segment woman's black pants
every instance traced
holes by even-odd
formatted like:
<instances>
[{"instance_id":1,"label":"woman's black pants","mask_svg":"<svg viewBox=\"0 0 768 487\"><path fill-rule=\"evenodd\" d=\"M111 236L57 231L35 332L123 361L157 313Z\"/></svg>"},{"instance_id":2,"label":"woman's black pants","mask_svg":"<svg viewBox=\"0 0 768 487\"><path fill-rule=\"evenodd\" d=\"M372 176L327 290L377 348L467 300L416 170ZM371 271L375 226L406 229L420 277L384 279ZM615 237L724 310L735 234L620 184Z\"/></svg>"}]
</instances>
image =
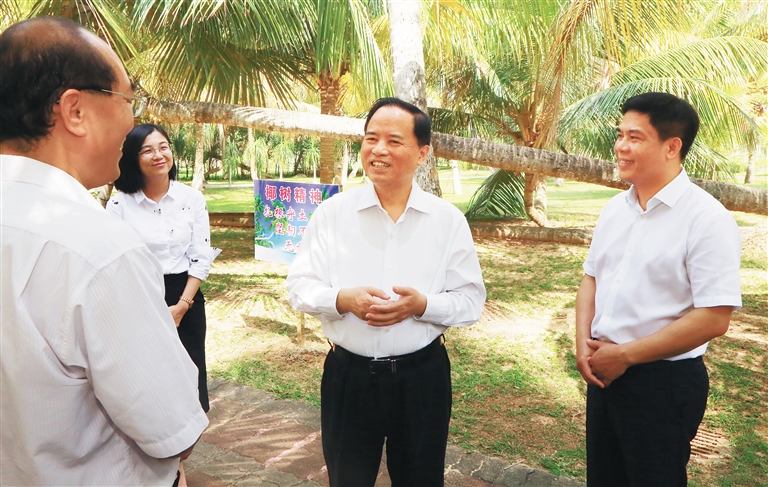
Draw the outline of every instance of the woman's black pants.
<instances>
[{"instance_id":1,"label":"woman's black pants","mask_svg":"<svg viewBox=\"0 0 768 487\"><path fill-rule=\"evenodd\" d=\"M206 329L205 298L199 289L194 298L194 304L183 317L177 330L180 340L198 369L198 387L200 403L204 411L208 412L210 408L208 396L206 367L205 360L205 343ZM179 274L171 274L165 275L165 301L169 306L177 304L187 282L188 274L184 272Z\"/></svg>"}]
</instances>

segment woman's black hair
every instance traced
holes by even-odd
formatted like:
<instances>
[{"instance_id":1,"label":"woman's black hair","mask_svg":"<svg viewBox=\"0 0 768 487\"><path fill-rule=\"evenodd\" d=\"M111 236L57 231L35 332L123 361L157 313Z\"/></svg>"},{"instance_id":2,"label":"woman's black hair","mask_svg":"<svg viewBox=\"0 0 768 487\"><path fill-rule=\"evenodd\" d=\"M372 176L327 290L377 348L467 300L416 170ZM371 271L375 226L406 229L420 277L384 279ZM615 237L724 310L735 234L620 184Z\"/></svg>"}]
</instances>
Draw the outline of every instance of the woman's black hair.
<instances>
[{"instance_id":1,"label":"woman's black hair","mask_svg":"<svg viewBox=\"0 0 768 487\"><path fill-rule=\"evenodd\" d=\"M146 123L135 126L128 134L123 144L122 152L122 156L119 162L120 175L114 184L117 189L128 194L132 194L144 189L146 183L142 172L139 165L139 152L144 143L145 139L153 132L160 132L170 144L170 140L165 130L158 125ZM169 173L169 178L175 181L177 173L177 168L174 160Z\"/></svg>"}]
</instances>

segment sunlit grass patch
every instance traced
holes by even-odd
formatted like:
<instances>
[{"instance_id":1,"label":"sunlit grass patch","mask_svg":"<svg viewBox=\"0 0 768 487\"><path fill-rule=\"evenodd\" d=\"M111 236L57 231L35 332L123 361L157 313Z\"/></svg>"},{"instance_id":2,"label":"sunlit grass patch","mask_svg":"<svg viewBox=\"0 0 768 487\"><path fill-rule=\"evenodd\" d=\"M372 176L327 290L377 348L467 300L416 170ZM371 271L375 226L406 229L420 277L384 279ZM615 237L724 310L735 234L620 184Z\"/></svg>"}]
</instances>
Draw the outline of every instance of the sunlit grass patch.
<instances>
[{"instance_id":1,"label":"sunlit grass patch","mask_svg":"<svg viewBox=\"0 0 768 487\"><path fill-rule=\"evenodd\" d=\"M452 362L454 395L453 419L451 425L451 441L470 451L478 451L554 471L568 472L569 476L583 479L584 458L564 460L563 451L579 451L583 442L583 398L580 381L573 377L573 363L559 346L563 343L563 335L558 332L545 332L534 340L516 339L516 332L511 329L508 335L502 333L498 324L486 326L479 324L477 329L449 330L447 343Z\"/></svg>"},{"instance_id":2,"label":"sunlit grass patch","mask_svg":"<svg viewBox=\"0 0 768 487\"><path fill-rule=\"evenodd\" d=\"M321 371L313 367L302 367L301 376L297 377L293 374L287 374L285 368L275 364L259 360L248 360L241 362L237 362L225 368L212 371L212 375L230 380L272 393L282 398L287 399L303 400L316 406L320 406L319 390L318 385L321 379Z\"/></svg>"}]
</instances>

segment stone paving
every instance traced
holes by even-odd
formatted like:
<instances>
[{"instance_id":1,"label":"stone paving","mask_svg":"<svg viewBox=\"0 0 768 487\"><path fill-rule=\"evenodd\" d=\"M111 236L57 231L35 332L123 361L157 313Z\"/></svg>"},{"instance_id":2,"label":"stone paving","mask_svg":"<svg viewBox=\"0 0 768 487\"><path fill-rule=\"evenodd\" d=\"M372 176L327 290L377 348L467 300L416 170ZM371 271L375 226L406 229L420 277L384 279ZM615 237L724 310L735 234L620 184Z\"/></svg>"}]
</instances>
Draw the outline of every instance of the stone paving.
<instances>
[{"instance_id":1,"label":"stone paving","mask_svg":"<svg viewBox=\"0 0 768 487\"><path fill-rule=\"evenodd\" d=\"M211 408L209 413L210 425L198 443L191 457L184 462L188 487L234 487L263 486L286 487L328 487L328 478L322 454L319 408L301 402L277 399L268 393L220 379L209 381ZM519 464L511 464L502 460L474 453L468 454L454 446L448 446L446 458L445 487L584 487L582 483L560 477ZM376 487L390 487L390 480L383 460Z\"/></svg>"}]
</instances>

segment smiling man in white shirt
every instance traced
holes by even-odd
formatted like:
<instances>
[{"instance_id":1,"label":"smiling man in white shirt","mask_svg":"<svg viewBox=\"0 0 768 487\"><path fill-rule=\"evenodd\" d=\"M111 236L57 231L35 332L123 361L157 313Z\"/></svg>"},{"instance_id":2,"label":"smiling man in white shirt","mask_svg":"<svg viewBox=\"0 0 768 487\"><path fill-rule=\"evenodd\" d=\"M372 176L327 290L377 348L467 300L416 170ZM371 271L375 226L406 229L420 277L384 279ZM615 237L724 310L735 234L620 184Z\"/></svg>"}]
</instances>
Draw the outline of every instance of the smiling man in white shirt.
<instances>
[{"instance_id":1,"label":"smiling man in white shirt","mask_svg":"<svg viewBox=\"0 0 768 487\"><path fill-rule=\"evenodd\" d=\"M589 487L652 486L686 486L686 468L690 455L690 444L705 412L709 381L702 357L710 340L727 332L732 311L741 306L739 275L741 242L737 224L728 211L710 195L690 182L681 165L697 134L700 121L691 104L667 93L648 93L629 98L622 107L623 116L614 149L621 178L633 186L609 201L599 218L584 268L585 274L577 295L576 308L577 367L587 384L587 483Z\"/></svg>"},{"instance_id":2,"label":"smiling man in white shirt","mask_svg":"<svg viewBox=\"0 0 768 487\"><path fill-rule=\"evenodd\" d=\"M360 153L364 168L372 184L334 196L322 204L314 214L286 283L292 305L297 309L317 316L333 346L327 357L322 382L322 439L331 486L374 486L386 438L388 468L393 485L443 486L444 461L451 407L450 365L441 336L450 326L468 326L480 318L485 298L485 290L474 244L465 218L453 205L421 190L413 180L415 169L425 161L430 149L430 118L415 106L395 98L379 99L369 112Z\"/></svg>"},{"instance_id":3,"label":"smiling man in white shirt","mask_svg":"<svg viewBox=\"0 0 768 487\"><path fill-rule=\"evenodd\" d=\"M54 18L36 18L11 26L0 35L0 181L0 236L2 269L0 339L0 485L172 486L180 459L188 456L208 422L197 399L197 371L177 337L173 320L163 299L162 269L130 226L108 215L88 191L117 178L122 142L146 102L136 97L123 64L105 42L72 21Z\"/></svg>"}]
</instances>

